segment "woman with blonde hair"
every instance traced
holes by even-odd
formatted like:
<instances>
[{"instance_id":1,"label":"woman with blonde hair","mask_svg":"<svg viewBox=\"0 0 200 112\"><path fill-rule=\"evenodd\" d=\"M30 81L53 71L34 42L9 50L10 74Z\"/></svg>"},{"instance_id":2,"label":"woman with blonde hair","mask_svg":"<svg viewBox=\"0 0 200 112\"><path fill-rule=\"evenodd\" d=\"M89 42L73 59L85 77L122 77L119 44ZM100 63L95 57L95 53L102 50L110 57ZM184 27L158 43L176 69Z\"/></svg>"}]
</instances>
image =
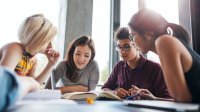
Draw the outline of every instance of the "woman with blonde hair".
<instances>
[{"instance_id":1,"label":"woman with blonde hair","mask_svg":"<svg viewBox=\"0 0 200 112\"><path fill-rule=\"evenodd\" d=\"M19 29L18 35L19 37L19 42L12 42L5 45L0 49L0 65L3 66L7 67L14 71L20 76L30 76L35 78L40 84L43 83L46 78L50 72L53 68L59 57L59 53L52 49L51 42L54 38L57 33L57 28L46 18L42 15L41 14L37 14L29 17L24 20ZM43 70L39 75L36 75L35 72L37 64L36 54L39 54L37 53L42 53L46 55L48 59L48 62L46 66Z\"/></svg>"}]
</instances>

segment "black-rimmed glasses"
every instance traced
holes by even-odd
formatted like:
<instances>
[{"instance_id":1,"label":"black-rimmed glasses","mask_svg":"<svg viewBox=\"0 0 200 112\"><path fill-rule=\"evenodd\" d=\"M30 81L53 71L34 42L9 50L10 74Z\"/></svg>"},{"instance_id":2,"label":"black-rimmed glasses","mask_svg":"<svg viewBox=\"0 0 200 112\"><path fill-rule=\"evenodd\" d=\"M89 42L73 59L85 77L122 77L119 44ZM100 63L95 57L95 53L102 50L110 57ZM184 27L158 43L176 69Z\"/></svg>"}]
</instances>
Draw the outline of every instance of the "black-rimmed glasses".
<instances>
[{"instance_id":1,"label":"black-rimmed glasses","mask_svg":"<svg viewBox=\"0 0 200 112\"><path fill-rule=\"evenodd\" d=\"M120 45L116 46L116 50L118 51L123 50L123 51L127 51L134 45L127 45L119 46Z\"/></svg>"}]
</instances>

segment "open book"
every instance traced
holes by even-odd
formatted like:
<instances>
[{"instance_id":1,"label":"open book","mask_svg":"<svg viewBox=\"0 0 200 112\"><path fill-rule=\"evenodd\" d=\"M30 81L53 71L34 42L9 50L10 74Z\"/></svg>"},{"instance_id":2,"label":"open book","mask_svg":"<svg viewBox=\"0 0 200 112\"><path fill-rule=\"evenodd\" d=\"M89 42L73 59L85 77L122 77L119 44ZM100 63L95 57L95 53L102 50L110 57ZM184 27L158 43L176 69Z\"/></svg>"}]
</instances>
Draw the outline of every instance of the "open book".
<instances>
[{"instance_id":1,"label":"open book","mask_svg":"<svg viewBox=\"0 0 200 112\"><path fill-rule=\"evenodd\" d=\"M121 98L111 92L107 91L94 91L92 92L78 92L66 93L61 96L61 98L72 100L84 100L88 98L99 99L101 100L102 97L102 99L113 100L122 100Z\"/></svg>"}]
</instances>

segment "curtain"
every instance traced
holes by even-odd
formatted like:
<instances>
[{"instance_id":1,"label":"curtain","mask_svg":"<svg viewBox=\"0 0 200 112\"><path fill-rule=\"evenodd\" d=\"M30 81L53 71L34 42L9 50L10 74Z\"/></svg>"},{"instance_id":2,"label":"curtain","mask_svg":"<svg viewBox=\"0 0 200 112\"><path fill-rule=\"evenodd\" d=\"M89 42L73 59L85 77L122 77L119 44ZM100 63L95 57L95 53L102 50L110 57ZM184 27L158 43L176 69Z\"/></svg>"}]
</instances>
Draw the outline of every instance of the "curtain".
<instances>
[{"instance_id":1,"label":"curtain","mask_svg":"<svg viewBox=\"0 0 200 112\"><path fill-rule=\"evenodd\" d=\"M191 17L192 35L193 47L194 51L196 51L199 55L200 53L200 0L190 0Z\"/></svg>"}]
</instances>

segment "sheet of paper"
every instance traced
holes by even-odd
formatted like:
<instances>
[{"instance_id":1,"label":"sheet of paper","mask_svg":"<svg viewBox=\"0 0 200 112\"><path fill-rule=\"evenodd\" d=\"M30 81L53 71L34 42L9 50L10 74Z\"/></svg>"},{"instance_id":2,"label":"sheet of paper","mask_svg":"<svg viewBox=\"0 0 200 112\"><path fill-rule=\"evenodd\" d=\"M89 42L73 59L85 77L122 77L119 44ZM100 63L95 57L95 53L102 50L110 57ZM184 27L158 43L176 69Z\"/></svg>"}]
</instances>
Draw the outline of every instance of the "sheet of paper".
<instances>
[{"instance_id":1,"label":"sheet of paper","mask_svg":"<svg viewBox=\"0 0 200 112\"><path fill-rule=\"evenodd\" d=\"M61 91L59 90L54 90L46 89L42 89L44 90L39 90L28 93L27 95L22 98L23 100L28 99L35 99L33 100L38 99L60 99L61 97Z\"/></svg>"},{"instance_id":2,"label":"sheet of paper","mask_svg":"<svg viewBox=\"0 0 200 112\"><path fill-rule=\"evenodd\" d=\"M30 99L28 100L21 100L16 103L16 105L27 105L32 104L30 105L35 104L39 105L48 104L56 104L54 105L61 104L65 104L69 105L67 104L77 105L78 103L72 100L61 99L57 99L43 100L36 100Z\"/></svg>"}]
</instances>

